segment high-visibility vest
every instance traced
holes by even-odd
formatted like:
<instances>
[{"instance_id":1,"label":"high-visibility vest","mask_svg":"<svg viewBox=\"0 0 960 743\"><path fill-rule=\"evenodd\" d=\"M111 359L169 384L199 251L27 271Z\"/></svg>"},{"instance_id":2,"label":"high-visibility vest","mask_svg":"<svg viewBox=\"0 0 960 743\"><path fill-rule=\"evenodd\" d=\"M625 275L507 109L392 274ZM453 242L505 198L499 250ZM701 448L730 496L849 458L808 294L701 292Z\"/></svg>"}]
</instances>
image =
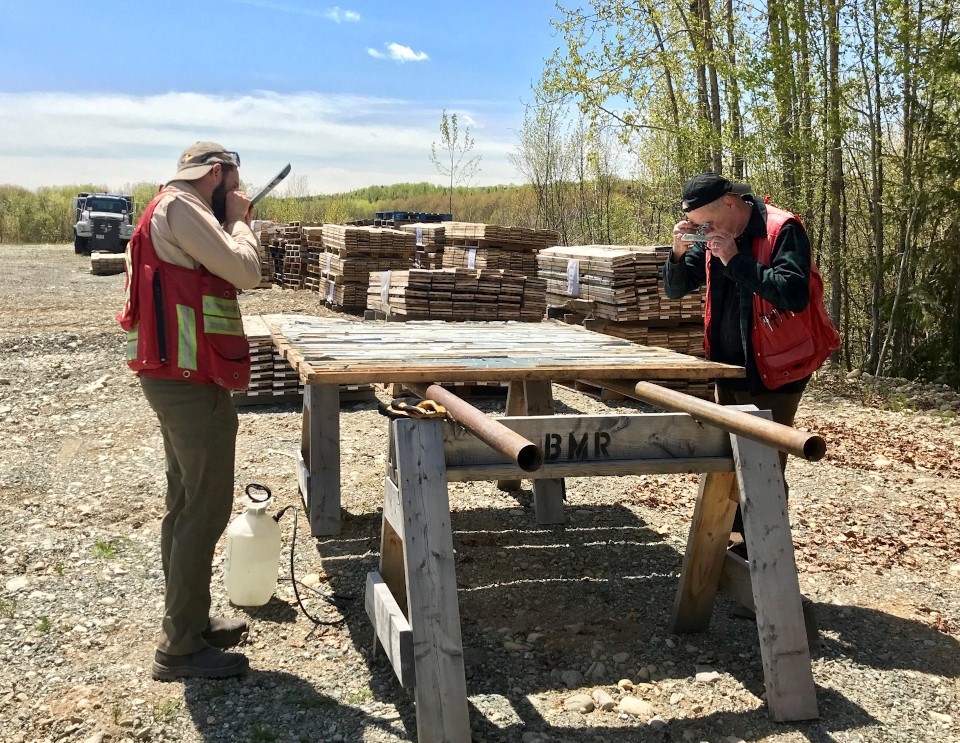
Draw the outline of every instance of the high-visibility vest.
<instances>
[{"instance_id":1,"label":"high-visibility vest","mask_svg":"<svg viewBox=\"0 0 960 743\"><path fill-rule=\"evenodd\" d=\"M823 306L823 281L811 252L810 261L809 300L807 306L799 312L783 310L755 294L752 298L751 337L755 363L764 386L771 390L804 378L820 367L832 351L840 348L840 337ZM766 203L766 237L755 237L752 244L752 254L757 263L769 267L772 263L773 248L784 225L792 221L802 227L800 216ZM705 324L704 343L706 357L710 359L710 328L712 320L712 305L710 271L711 252L707 251L706 259Z\"/></svg>"},{"instance_id":2,"label":"high-visibility vest","mask_svg":"<svg viewBox=\"0 0 960 743\"><path fill-rule=\"evenodd\" d=\"M217 384L228 389L246 389L250 379L250 361L249 344L244 334L236 288L229 282L211 273L203 267L189 269L159 259L154 249L151 236L151 220L158 203L171 194L162 190L151 202L141 217L126 250L126 303L116 318L127 333L127 363L138 375Z\"/></svg>"}]
</instances>

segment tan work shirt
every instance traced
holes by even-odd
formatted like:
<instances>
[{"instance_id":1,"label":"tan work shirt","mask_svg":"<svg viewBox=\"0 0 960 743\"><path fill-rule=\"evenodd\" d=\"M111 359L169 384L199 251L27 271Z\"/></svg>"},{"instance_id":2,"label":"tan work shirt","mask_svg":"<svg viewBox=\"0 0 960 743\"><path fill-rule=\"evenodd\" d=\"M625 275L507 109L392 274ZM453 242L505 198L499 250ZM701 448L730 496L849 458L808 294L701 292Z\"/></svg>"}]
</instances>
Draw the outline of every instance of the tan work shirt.
<instances>
[{"instance_id":1,"label":"tan work shirt","mask_svg":"<svg viewBox=\"0 0 960 743\"><path fill-rule=\"evenodd\" d=\"M256 236L245 222L239 220L221 227L210 208L189 181L173 181L165 187L175 191L157 204L151 223L151 234L155 252L160 259L186 268L195 269L201 265L213 274L228 281L239 289L252 289L259 285L261 278L261 263Z\"/></svg>"}]
</instances>

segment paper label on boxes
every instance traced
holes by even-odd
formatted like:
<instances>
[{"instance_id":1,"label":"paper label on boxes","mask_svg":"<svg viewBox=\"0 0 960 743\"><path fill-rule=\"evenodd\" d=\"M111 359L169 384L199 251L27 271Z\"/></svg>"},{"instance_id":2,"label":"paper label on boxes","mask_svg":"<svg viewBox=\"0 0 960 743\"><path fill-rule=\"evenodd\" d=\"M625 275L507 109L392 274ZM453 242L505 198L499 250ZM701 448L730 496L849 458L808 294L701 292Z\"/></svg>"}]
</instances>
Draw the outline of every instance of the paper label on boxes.
<instances>
[{"instance_id":1,"label":"paper label on boxes","mask_svg":"<svg viewBox=\"0 0 960 743\"><path fill-rule=\"evenodd\" d=\"M417 225L416 230L416 245L419 247L423 247L422 232L422 226Z\"/></svg>"},{"instance_id":2,"label":"paper label on boxes","mask_svg":"<svg viewBox=\"0 0 960 743\"><path fill-rule=\"evenodd\" d=\"M567 268L568 292L571 297L579 297L579 259L570 259L569 258Z\"/></svg>"},{"instance_id":3,"label":"paper label on boxes","mask_svg":"<svg viewBox=\"0 0 960 743\"><path fill-rule=\"evenodd\" d=\"M477 248L469 248L467 252L467 267L473 270L476 266L476 260Z\"/></svg>"},{"instance_id":4,"label":"paper label on boxes","mask_svg":"<svg viewBox=\"0 0 960 743\"><path fill-rule=\"evenodd\" d=\"M326 298L328 302L333 303L334 299L335 281L327 281L327 291Z\"/></svg>"},{"instance_id":5,"label":"paper label on boxes","mask_svg":"<svg viewBox=\"0 0 960 743\"><path fill-rule=\"evenodd\" d=\"M384 310L388 309L391 274L391 271L386 271L380 272L381 292L381 300Z\"/></svg>"}]
</instances>

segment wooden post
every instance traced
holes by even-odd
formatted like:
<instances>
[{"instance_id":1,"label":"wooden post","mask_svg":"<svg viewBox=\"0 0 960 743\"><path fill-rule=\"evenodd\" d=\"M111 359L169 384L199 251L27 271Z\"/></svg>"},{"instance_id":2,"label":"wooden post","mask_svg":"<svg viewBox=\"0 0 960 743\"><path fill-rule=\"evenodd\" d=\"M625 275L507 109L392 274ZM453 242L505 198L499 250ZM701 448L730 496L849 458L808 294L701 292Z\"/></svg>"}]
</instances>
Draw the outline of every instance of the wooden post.
<instances>
[{"instance_id":1,"label":"wooden post","mask_svg":"<svg viewBox=\"0 0 960 743\"><path fill-rule=\"evenodd\" d=\"M702 475L682 567L670 625L673 633L697 632L706 630L711 618L737 504L730 499L730 493L737 490L736 475L731 472L714 472Z\"/></svg>"},{"instance_id":2,"label":"wooden post","mask_svg":"<svg viewBox=\"0 0 960 743\"><path fill-rule=\"evenodd\" d=\"M517 416L526 415L526 407L525 386L523 381L514 380L509 382L506 404L506 416ZM505 491L512 491L521 489L521 480L502 480L497 482L498 489Z\"/></svg>"},{"instance_id":3,"label":"wooden post","mask_svg":"<svg viewBox=\"0 0 960 743\"><path fill-rule=\"evenodd\" d=\"M803 618L797 571L788 516L784 483L778 454L775 449L736 435L730 435L737 472L745 536L749 552L749 565L770 717L776 721L793 721L815 719L819 716L809 650ZM772 420L770 411L758 411L758 416Z\"/></svg>"},{"instance_id":4,"label":"wooden post","mask_svg":"<svg viewBox=\"0 0 960 743\"><path fill-rule=\"evenodd\" d=\"M536 523L540 525L549 525L566 523L566 515L564 510L565 484L563 479L536 479L533 484ZM551 381L529 380L524 383L525 388L526 416L542 415L554 415Z\"/></svg>"},{"instance_id":5,"label":"wooden post","mask_svg":"<svg viewBox=\"0 0 960 743\"><path fill-rule=\"evenodd\" d=\"M396 457L398 497L402 520L401 532L407 597L407 615L412 630L415 662L415 696L419 743L444 743L471 739L457 593L451 524L441 425L439 421L401 419L391 422Z\"/></svg>"},{"instance_id":6,"label":"wooden post","mask_svg":"<svg viewBox=\"0 0 960 743\"><path fill-rule=\"evenodd\" d=\"M328 536L340 534L341 525L339 419L339 388L337 384L305 385L304 389L301 444L298 460L298 483L305 507L309 515L312 536Z\"/></svg>"}]
</instances>

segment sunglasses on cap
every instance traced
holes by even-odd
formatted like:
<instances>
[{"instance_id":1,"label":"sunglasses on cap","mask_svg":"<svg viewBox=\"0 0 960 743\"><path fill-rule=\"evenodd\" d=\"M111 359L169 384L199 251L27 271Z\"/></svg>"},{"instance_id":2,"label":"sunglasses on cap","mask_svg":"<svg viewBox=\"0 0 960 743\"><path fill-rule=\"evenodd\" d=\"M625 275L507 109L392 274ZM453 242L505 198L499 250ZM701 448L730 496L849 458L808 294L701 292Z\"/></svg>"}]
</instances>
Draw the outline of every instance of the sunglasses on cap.
<instances>
[{"instance_id":1,"label":"sunglasses on cap","mask_svg":"<svg viewBox=\"0 0 960 743\"><path fill-rule=\"evenodd\" d=\"M214 158L228 158L233 160L232 164L239 168L240 164L240 157L238 153L234 151L222 151L218 152L209 152L198 158L193 161L194 164L203 164L208 162Z\"/></svg>"}]
</instances>

